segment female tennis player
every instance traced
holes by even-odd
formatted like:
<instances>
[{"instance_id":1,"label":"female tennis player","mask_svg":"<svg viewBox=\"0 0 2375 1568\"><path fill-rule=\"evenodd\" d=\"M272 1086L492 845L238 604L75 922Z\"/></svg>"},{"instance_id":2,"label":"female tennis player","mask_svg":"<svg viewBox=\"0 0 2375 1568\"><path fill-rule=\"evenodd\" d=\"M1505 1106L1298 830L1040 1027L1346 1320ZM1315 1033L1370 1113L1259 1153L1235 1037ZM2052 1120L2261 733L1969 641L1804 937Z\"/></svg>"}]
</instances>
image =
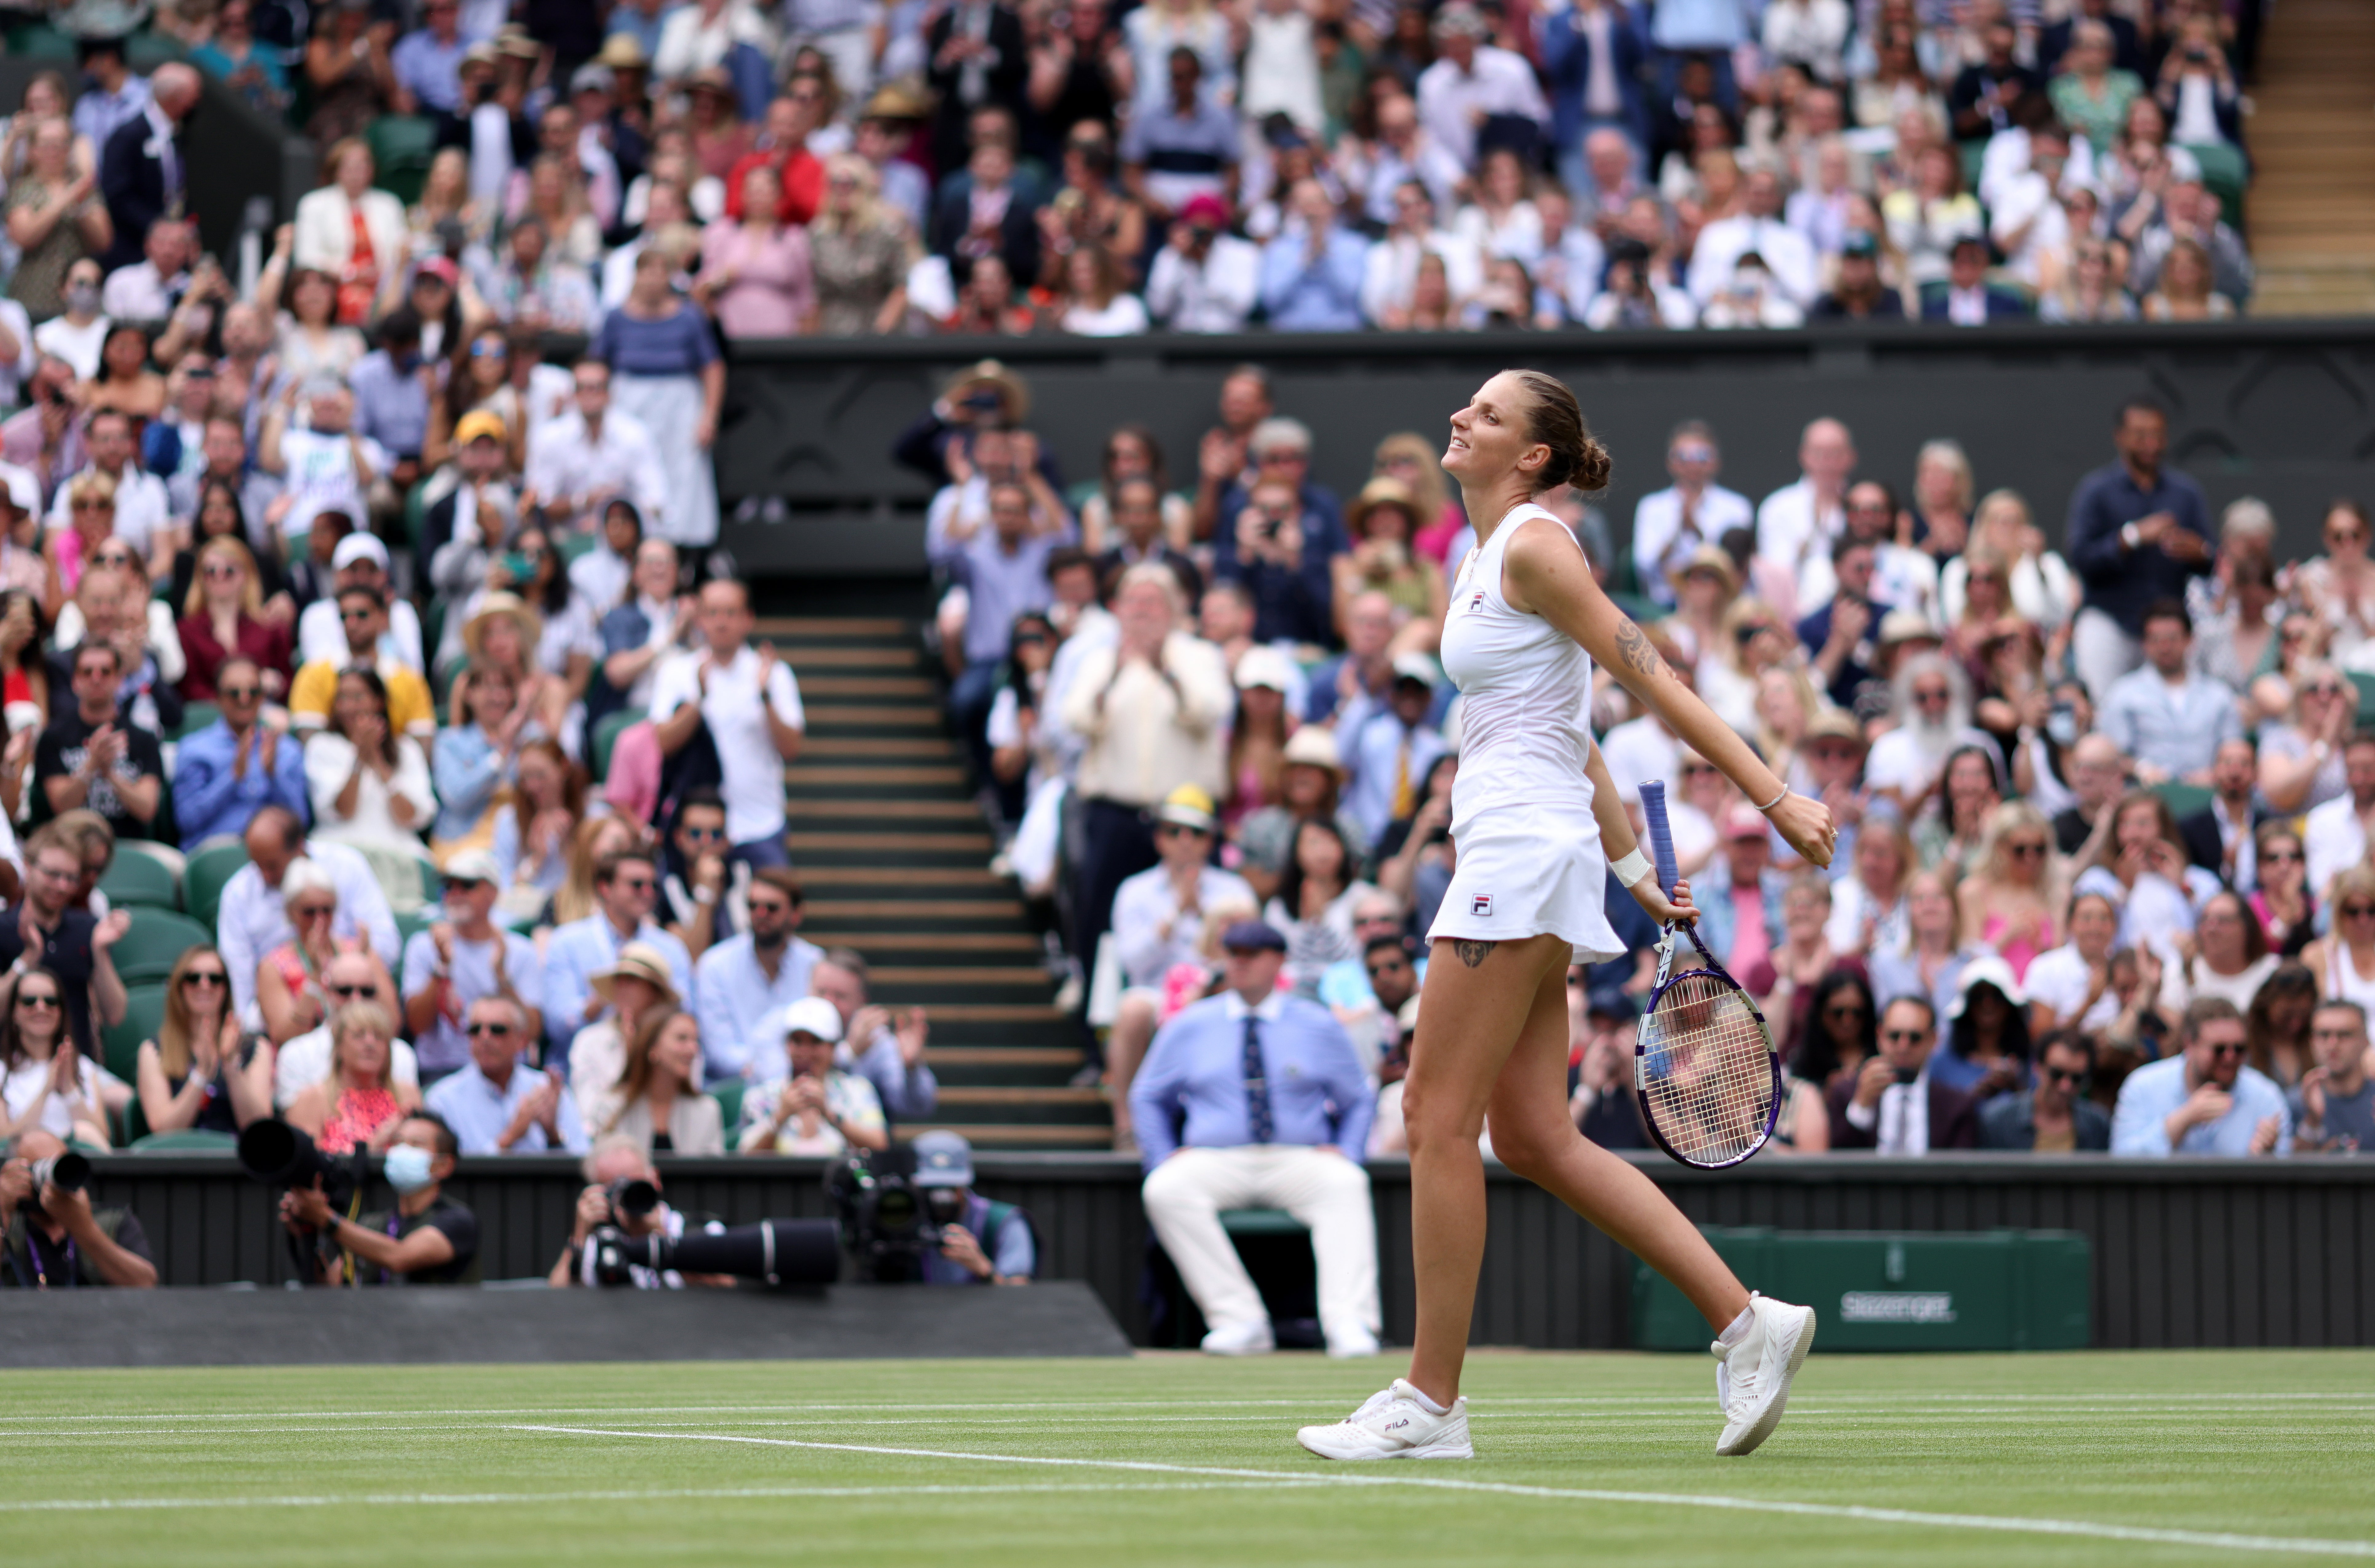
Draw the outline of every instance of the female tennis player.
<instances>
[{"instance_id":1,"label":"female tennis player","mask_svg":"<svg viewBox=\"0 0 2375 1568\"><path fill-rule=\"evenodd\" d=\"M1487 1223L1479 1137L1488 1113L1495 1157L1545 1188L1672 1281L1716 1329L1721 1455L1747 1454L1773 1431L1814 1326L1812 1310L1751 1296L1691 1223L1640 1171L1583 1138L1568 1115L1565 1082L1570 1032L1563 977L1569 963L1606 961L1623 950L1603 912L1608 861L1647 912L1662 922L1694 918L1686 885L1662 897L1586 727L1594 660L1660 715L1677 737L1731 778L1797 851L1816 866L1829 865L1837 834L1822 804L1794 794L1667 668L1640 631L1597 586L1572 533L1532 498L1563 484L1601 489L1611 467L1567 387L1543 372L1510 370L1492 377L1453 418L1443 467L1458 480L1480 542L1460 566L1442 642L1443 665L1464 694L1462 754L1452 802L1457 868L1429 937L1433 945L1403 1101L1411 1156L1417 1322L1411 1370L1338 1424L1302 1429L1298 1440L1312 1452L1339 1460L1472 1456L1460 1378Z\"/></svg>"}]
</instances>

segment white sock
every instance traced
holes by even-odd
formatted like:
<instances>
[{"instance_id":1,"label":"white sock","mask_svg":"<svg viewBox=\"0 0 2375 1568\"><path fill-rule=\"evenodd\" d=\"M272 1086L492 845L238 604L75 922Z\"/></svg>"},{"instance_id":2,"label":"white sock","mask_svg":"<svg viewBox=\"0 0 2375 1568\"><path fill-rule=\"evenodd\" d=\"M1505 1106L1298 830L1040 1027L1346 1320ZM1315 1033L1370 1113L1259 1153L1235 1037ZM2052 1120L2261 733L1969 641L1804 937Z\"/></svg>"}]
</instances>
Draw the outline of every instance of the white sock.
<instances>
[{"instance_id":1,"label":"white sock","mask_svg":"<svg viewBox=\"0 0 2375 1568\"><path fill-rule=\"evenodd\" d=\"M1744 1339L1755 1321L1753 1300L1751 1305L1743 1309L1719 1337L1719 1342L1727 1348L1735 1347Z\"/></svg>"},{"instance_id":2,"label":"white sock","mask_svg":"<svg viewBox=\"0 0 2375 1568\"><path fill-rule=\"evenodd\" d=\"M1447 1408L1440 1405L1414 1385L1405 1382L1405 1385L1409 1390L1411 1397L1431 1415L1441 1416L1447 1413Z\"/></svg>"}]
</instances>

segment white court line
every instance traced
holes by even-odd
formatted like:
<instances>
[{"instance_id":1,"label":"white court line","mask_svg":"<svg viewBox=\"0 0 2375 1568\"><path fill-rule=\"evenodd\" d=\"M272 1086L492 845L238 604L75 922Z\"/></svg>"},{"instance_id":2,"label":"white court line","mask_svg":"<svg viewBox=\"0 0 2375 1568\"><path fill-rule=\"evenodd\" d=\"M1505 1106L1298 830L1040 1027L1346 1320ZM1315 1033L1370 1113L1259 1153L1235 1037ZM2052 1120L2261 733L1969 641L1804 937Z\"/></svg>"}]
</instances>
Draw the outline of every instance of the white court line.
<instances>
[{"instance_id":1,"label":"white court line","mask_svg":"<svg viewBox=\"0 0 2375 1568\"><path fill-rule=\"evenodd\" d=\"M987 1485L925 1484L880 1486L661 1489L630 1491L605 1491L445 1493L314 1494L72 1499L0 1499L0 1514L82 1513L369 1506L465 1506L700 1500L845 1498L1027 1493L1089 1493L1194 1491L1226 1490L1292 1490L1324 1484L1326 1478L1297 1478L1263 1487L1238 1480Z\"/></svg>"},{"instance_id":2,"label":"white court line","mask_svg":"<svg viewBox=\"0 0 2375 1568\"><path fill-rule=\"evenodd\" d=\"M783 1438L523 1424L511 1430L597 1437L624 1437L793 1448L891 1456L1213 1477L1263 1482L1319 1479L1349 1486L1400 1486L1555 1500L1601 1502L1715 1509L2010 1533L2027 1533L2206 1548L2375 1558L2375 1542L2266 1536L2127 1526L2093 1522L1951 1514L1731 1496L1558 1488L1395 1473L1354 1471L1321 1475L1142 1461L1005 1455L837 1444Z\"/></svg>"},{"instance_id":3,"label":"white court line","mask_svg":"<svg viewBox=\"0 0 2375 1568\"><path fill-rule=\"evenodd\" d=\"M344 1422L358 1419L449 1419L469 1417L612 1415L639 1419L660 1414L733 1415L796 1412L881 1411L951 1412L1023 1409L1038 1410L1087 1409L1299 1409L1340 1400L1342 1390L1323 1388L1302 1396L1251 1399L1040 1400L1033 1399L963 1402L907 1402L894 1399L828 1404L702 1405L417 1409L355 1410L282 1410L65 1412L43 1417L45 1432L57 1423L112 1421L316 1421ZM2150 1404L2159 1407L2202 1404L2344 1401L2361 1407L2375 1405L2375 1396L2332 1392L2135 1393L2092 1392L2074 1397L2093 1405ZM1900 1393L1823 1394L1836 1405L1987 1406L2070 1405L2072 1395L1948 1394L1909 1389ZM1485 1396L1493 1406L1706 1407L1706 1396Z\"/></svg>"}]
</instances>

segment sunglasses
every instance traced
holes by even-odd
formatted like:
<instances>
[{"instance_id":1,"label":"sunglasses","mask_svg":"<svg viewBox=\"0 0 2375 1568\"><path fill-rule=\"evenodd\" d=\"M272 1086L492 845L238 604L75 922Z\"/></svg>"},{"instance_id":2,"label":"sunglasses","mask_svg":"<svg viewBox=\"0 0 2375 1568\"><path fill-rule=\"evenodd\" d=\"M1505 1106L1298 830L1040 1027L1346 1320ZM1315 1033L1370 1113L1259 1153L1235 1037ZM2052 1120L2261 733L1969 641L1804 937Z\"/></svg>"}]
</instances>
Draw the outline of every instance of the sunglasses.
<instances>
[{"instance_id":1,"label":"sunglasses","mask_svg":"<svg viewBox=\"0 0 2375 1568\"><path fill-rule=\"evenodd\" d=\"M184 987L227 985L227 974L222 972L197 971L189 973L183 977L182 984Z\"/></svg>"},{"instance_id":2,"label":"sunglasses","mask_svg":"<svg viewBox=\"0 0 2375 1568\"><path fill-rule=\"evenodd\" d=\"M2348 904L2341 907L2340 914L2345 919L2358 919L2375 917L2375 906L2364 904Z\"/></svg>"},{"instance_id":3,"label":"sunglasses","mask_svg":"<svg viewBox=\"0 0 2375 1568\"><path fill-rule=\"evenodd\" d=\"M113 502L108 500L95 499L77 499L70 503L71 510L80 512L112 511ZM102 562L106 562L111 559L103 556L96 558Z\"/></svg>"},{"instance_id":4,"label":"sunglasses","mask_svg":"<svg viewBox=\"0 0 2375 1568\"><path fill-rule=\"evenodd\" d=\"M1825 1008L1825 1016L1843 1019L1866 1017L1868 1010L1860 1004L1849 1003L1847 1004L1834 1004Z\"/></svg>"},{"instance_id":5,"label":"sunglasses","mask_svg":"<svg viewBox=\"0 0 2375 1568\"><path fill-rule=\"evenodd\" d=\"M2008 854L2018 858L2044 858L2048 853L2048 846L2041 843L2011 843L2005 846Z\"/></svg>"},{"instance_id":6,"label":"sunglasses","mask_svg":"<svg viewBox=\"0 0 2375 1568\"><path fill-rule=\"evenodd\" d=\"M293 912L297 919L301 921L326 920L332 918L336 912L335 904L313 907L300 907Z\"/></svg>"},{"instance_id":7,"label":"sunglasses","mask_svg":"<svg viewBox=\"0 0 2375 1568\"><path fill-rule=\"evenodd\" d=\"M444 885L447 890L467 893L489 884L483 879L476 878L449 877L444 878Z\"/></svg>"},{"instance_id":8,"label":"sunglasses","mask_svg":"<svg viewBox=\"0 0 2375 1568\"><path fill-rule=\"evenodd\" d=\"M697 842L721 842L726 836L725 829L719 827L685 825L679 829L680 835Z\"/></svg>"},{"instance_id":9,"label":"sunglasses","mask_svg":"<svg viewBox=\"0 0 2375 1568\"><path fill-rule=\"evenodd\" d=\"M508 1023L479 1021L473 1021L467 1025L466 1033L473 1039L481 1036L508 1037L514 1031L514 1027Z\"/></svg>"},{"instance_id":10,"label":"sunglasses","mask_svg":"<svg viewBox=\"0 0 2375 1568\"><path fill-rule=\"evenodd\" d=\"M1951 692L1944 688L1932 690L1917 690L1914 694L1914 701L1924 706L1947 704L1951 700Z\"/></svg>"},{"instance_id":11,"label":"sunglasses","mask_svg":"<svg viewBox=\"0 0 2375 1568\"><path fill-rule=\"evenodd\" d=\"M235 702L254 700L261 695L261 688L252 685L218 687L219 699Z\"/></svg>"},{"instance_id":12,"label":"sunglasses","mask_svg":"<svg viewBox=\"0 0 2375 1568\"><path fill-rule=\"evenodd\" d=\"M20 994L16 998L16 1005L21 1008L55 1009L61 1007L60 997L53 994Z\"/></svg>"},{"instance_id":13,"label":"sunglasses","mask_svg":"<svg viewBox=\"0 0 2375 1568\"><path fill-rule=\"evenodd\" d=\"M379 993L375 984L335 985L331 988L335 995L342 998L375 998Z\"/></svg>"},{"instance_id":14,"label":"sunglasses","mask_svg":"<svg viewBox=\"0 0 2375 1568\"><path fill-rule=\"evenodd\" d=\"M484 343L472 346L470 356L475 359L507 358L507 347L499 343Z\"/></svg>"},{"instance_id":15,"label":"sunglasses","mask_svg":"<svg viewBox=\"0 0 2375 1568\"><path fill-rule=\"evenodd\" d=\"M750 900L748 905L749 911L752 915L785 916L791 913L792 905L777 901Z\"/></svg>"},{"instance_id":16,"label":"sunglasses","mask_svg":"<svg viewBox=\"0 0 2375 1568\"><path fill-rule=\"evenodd\" d=\"M2086 1077L2086 1072L2049 1067L2042 1068L2042 1076L2052 1083L2074 1087L2083 1084Z\"/></svg>"},{"instance_id":17,"label":"sunglasses","mask_svg":"<svg viewBox=\"0 0 2375 1568\"><path fill-rule=\"evenodd\" d=\"M1194 837L1199 838L1210 836L1202 830L1178 824L1161 824L1156 830L1156 837L1161 838L1180 838Z\"/></svg>"},{"instance_id":18,"label":"sunglasses","mask_svg":"<svg viewBox=\"0 0 2375 1568\"><path fill-rule=\"evenodd\" d=\"M356 624L369 622L377 612L370 609L347 609L340 612L340 621L349 624Z\"/></svg>"},{"instance_id":19,"label":"sunglasses","mask_svg":"<svg viewBox=\"0 0 2375 1568\"><path fill-rule=\"evenodd\" d=\"M615 885L625 890L632 892L644 892L652 890L656 885L651 878L620 878Z\"/></svg>"},{"instance_id":20,"label":"sunglasses","mask_svg":"<svg viewBox=\"0 0 2375 1568\"><path fill-rule=\"evenodd\" d=\"M2249 1047L2247 1043L2214 1043L2207 1048L2213 1057L2232 1056L2240 1059L2248 1055Z\"/></svg>"},{"instance_id":21,"label":"sunglasses","mask_svg":"<svg viewBox=\"0 0 2375 1568\"><path fill-rule=\"evenodd\" d=\"M1711 764L1704 763L1684 763L1680 770L1684 776L1704 775L1713 775L1719 770Z\"/></svg>"},{"instance_id":22,"label":"sunglasses","mask_svg":"<svg viewBox=\"0 0 2375 1568\"><path fill-rule=\"evenodd\" d=\"M1893 1043L1919 1043L1928 1038L1927 1032L1917 1030L1889 1030L1882 1032L1882 1039Z\"/></svg>"},{"instance_id":23,"label":"sunglasses","mask_svg":"<svg viewBox=\"0 0 2375 1568\"><path fill-rule=\"evenodd\" d=\"M2299 850L2271 849L2263 853L2260 857L2262 861L2271 864L2283 864L2300 863L2305 857Z\"/></svg>"},{"instance_id":24,"label":"sunglasses","mask_svg":"<svg viewBox=\"0 0 2375 1568\"><path fill-rule=\"evenodd\" d=\"M242 578L245 574L239 567L227 563L209 563L204 570L203 574L206 578L219 580Z\"/></svg>"},{"instance_id":25,"label":"sunglasses","mask_svg":"<svg viewBox=\"0 0 2375 1568\"><path fill-rule=\"evenodd\" d=\"M2302 689L2302 696L2338 698L2345 694L2344 688L2337 684L2319 683L2307 686ZM2306 631L2296 631L2285 634L2298 641L2306 636Z\"/></svg>"}]
</instances>

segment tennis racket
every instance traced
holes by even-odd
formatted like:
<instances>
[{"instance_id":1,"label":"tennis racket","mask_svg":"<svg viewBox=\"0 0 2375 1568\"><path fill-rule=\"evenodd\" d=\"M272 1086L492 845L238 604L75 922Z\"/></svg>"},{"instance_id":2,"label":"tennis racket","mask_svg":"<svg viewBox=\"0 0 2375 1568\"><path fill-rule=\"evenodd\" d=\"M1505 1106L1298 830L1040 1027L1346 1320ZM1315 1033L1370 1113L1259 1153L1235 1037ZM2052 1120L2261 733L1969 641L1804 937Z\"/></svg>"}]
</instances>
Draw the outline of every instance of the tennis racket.
<instances>
[{"instance_id":1,"label":"tennis racket","mask_svg":"<svg viewBox=\"0 0 2375 1568\"><path fill-rule=\"evenodd\" d=\"M1679 1162L1700 1169L1720 1169L1744 1162L1767 1142L1777 1122L1785 1083L1769 1028L1761 1012L1698 938L1694 922L1664 927L1654 986L1637 1034L1636 1093L1649 1134L1665 1152ZM1661 780L1641 784L1641 798L1659 884L1670 899L1679 880ZM1674 971L1678 932L1685 932L1703 963Z\"/></svg>"}]
</instances>

